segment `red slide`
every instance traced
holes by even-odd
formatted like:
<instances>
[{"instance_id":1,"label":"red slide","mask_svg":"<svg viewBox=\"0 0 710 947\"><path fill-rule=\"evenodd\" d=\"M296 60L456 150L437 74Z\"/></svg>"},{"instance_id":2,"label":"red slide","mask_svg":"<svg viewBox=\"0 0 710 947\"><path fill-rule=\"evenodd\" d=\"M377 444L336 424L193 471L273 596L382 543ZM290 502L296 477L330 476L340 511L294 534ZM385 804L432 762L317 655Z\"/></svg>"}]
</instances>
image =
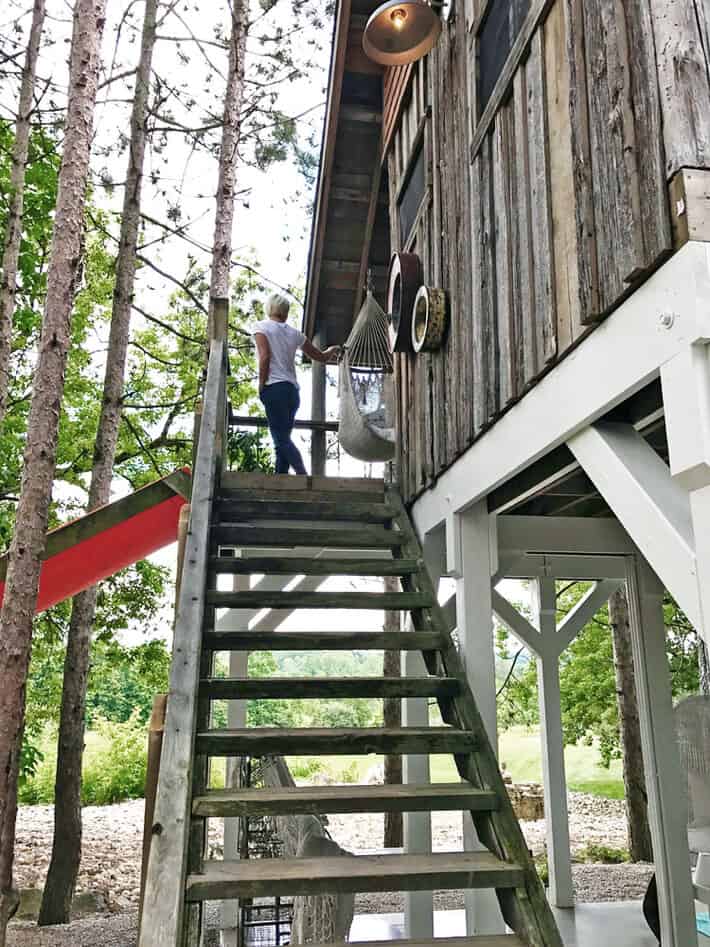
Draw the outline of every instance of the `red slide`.
<instances>
[{"instance_id":1,"label":"red slide","mask_svg":"<svg viewBox=\"0 0 710 947\"><path fill-rule=\"evenodd\" d=\"M181 470L154 482L126 497L120 499L48 533L45 558L42 566L36 612L40 612L76 594L177 540L179 511L189 499L190 481L189 471ZM0 604L4 595L7 555L0 558Z\"/></svg>"}]
</instances>

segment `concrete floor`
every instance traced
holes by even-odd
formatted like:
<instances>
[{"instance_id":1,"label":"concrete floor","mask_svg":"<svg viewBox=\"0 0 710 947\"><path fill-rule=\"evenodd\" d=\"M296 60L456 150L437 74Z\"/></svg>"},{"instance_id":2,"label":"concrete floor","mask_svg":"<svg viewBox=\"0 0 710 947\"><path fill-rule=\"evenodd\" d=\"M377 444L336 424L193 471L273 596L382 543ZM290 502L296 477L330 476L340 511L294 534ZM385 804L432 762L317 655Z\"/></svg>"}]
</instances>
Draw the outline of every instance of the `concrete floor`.
<instances>
[{"instance_id":1,"label":"concrete floor","mask_svg":"<svg viewBox=\"0 0 710 947\"><path fill-rule=\"evenodd\" d=\"M648 947L658 947L658 943L648 928L643 917L640 902L581 903L573 909L553 909L566 947ZM350 942L373 940L396 940L404 937L404 920L402 915L390 914L386 915L356 915L350 933ZM461 911L439 911L434 914L434 937L461 936L465 934L465 913ZM710 947L710 938L698 935L698 947Z\"/></svg>"}]
</instances>

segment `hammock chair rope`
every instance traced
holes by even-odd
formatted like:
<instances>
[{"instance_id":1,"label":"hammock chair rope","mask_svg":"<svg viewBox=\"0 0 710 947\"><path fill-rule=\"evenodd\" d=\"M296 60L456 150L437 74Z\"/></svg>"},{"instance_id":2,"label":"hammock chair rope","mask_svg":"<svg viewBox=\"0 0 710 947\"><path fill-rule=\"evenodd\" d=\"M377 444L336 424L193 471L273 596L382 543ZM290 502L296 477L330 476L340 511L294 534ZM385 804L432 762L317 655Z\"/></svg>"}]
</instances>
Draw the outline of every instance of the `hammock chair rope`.
<instances>
[{"instance_id":1,"label":"hammock chair rope","mask_svg":"<svg viewBox=\"0 0 710 947\"><path fill-rule=\"evenodd\" d=\"M387 318L368 287L366 298L344 346L340 366L340 423L339 428L341 445L352 457L369 462L392 460L394 454L394 429L388 415L388 395L389 381L393 371L393 359L389 341Z\"/></svg>"}]
</instances>

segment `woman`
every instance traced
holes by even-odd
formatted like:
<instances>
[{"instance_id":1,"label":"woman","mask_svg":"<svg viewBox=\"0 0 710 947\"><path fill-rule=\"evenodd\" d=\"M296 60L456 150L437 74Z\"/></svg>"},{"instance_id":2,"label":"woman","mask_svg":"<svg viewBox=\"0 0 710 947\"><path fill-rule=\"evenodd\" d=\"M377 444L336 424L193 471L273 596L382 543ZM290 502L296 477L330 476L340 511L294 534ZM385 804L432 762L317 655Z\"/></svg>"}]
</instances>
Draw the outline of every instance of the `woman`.
<instances>
[{"instance_id":1,"label":"woman","mask_svg":"<svg viewBox=\"0 0 710 947\"><path fill-rule=\"evenodd\" d=\"M287 324L290 302L280 294L272 294L266 302L267 318L256 325L253 333L257 351L259 375L259 394L265 410L276 453L275 473L286 474L291 466L296 474L307 475L300 452L291 439L294 422L300 401L295 365L296 352L301 349L310 359L321 362L335 361L339 350L336 345L322 351L310 342L303 333Z\"/></svg>"}]
</instances>

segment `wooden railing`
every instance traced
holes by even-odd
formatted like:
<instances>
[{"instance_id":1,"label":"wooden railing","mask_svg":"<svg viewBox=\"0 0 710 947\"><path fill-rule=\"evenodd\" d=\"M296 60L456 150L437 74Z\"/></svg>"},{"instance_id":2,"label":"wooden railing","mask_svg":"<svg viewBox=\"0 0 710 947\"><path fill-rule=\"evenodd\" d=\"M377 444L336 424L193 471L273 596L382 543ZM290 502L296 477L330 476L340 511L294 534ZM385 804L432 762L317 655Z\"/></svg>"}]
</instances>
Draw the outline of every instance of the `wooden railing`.
<instances>
[{"instance_id":1,"label":"wooden railing","mask_svg":"<svg viewBox=\"0 0 710 947\"><path fill-rule=\"evenodd\" d=\"M191 804L195 735L198 707L197 695L200 669L202 631L209 548L209 534L214 494L219 482L226 445L227 419L226 381L227 375L227 300L214 300L207 374L193 477L191 509L176 617L167 711L163 739L155 813L152 821L150 849L138 947L175 947L183 942L185 880L191 829Z\"/></svg>"}]
</instances>

